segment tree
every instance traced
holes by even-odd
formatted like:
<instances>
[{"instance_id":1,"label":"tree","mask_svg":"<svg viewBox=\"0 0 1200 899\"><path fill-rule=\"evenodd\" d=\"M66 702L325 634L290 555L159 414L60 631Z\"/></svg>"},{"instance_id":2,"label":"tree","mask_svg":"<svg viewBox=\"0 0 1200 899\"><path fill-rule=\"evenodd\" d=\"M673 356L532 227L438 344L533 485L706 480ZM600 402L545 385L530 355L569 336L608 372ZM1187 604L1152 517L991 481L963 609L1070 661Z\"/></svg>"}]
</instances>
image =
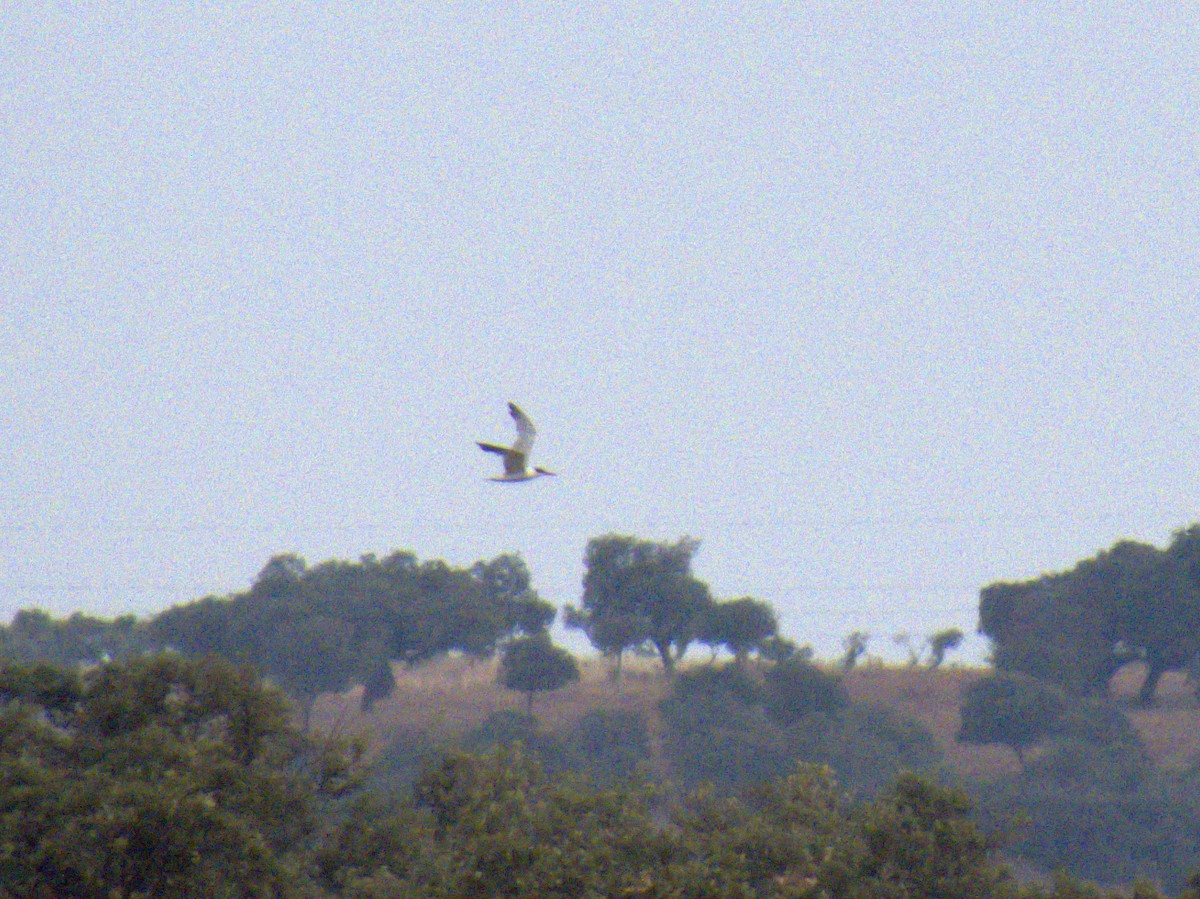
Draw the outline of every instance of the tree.
<instances>
[{"instance_id":1,"label":"tree","mask_svg":"<svg viewBox=\"0 0 1200 899\"><path fill-rule=\"evenodd\" d=\"M526 694L526 714L531 715L534 693L557 690L579 679L578 665L568 651L552 644L548 634L542 633L517 639L508 644L503 651L498 679L505 688Z\"/></svg>"},{"instance_id":2,"label":"tree","mask_svg":"<svg viewBox=\"0 0 1200 899\"><path fill-rule=\"evenodd\" d=\"M649 640L649 621L637 616L617 614L591 615L568 604L564 611L565 624L569 628L582 630L593 646L605 656L615 660L611 675L614 681L620 681L623 657L626 650L642 646Z\"/></svg>"},{"instance_id":3,"label":"tree","mask_svg":"<svg viewBox=\"0 0 1200 899\"><path fill-rule=\"evenodd\" d=\"M1138 698L1141 705L1152 705L1159 680L1166 671L1186 668L1200 651L1200 524L1176 531L1166 551L1149 554L1140 566L1132 567L1124 584L1126 597L1116 608L1116 635L1125 643L1140 650L1148 668Z\"/></svg>"},{"instance_id":4,"label":"tree","mask_svg":"<svg viewBox=\"0 0 1200 899\"><path fill-rule=\"evenodd\" d=\"M790 659L774 665L765 672L764 679L764 708L773 720L783 725L789 725L814 712L821 712L831 716L849 705L849 697L840 679L823 671L815 665L803 659Z\"/></svg>"},{"instance_id":5,"label":"tree","mask_svg":"<svg viewBox=\"0 0 1200 899\"><path fill-rule=\"evenodd\" d=\"M778 635L774 635L764 640L759 648L760 655L769 661L778 663L794 658L810 662L814 654L812 647L808 645L799 647L791 640Z\"/></svg>"},{"instance_id":6,"label":"tree","mask_svg":"<svg viewBox=\"0 0 1200 899\"><path fill-rule=\"evenodd\" d=\"M394 682L388 663L395 659L413 665L455 649L475 658L489 658L502 641L518 634L542 632L554 619L554 607L540 599L532 588L528 570L518 556L508 554L461 569L437 560L421 562L411 553L395 552L382 559L366 554L356 562L329 560L313 567L295 555L278 555L266 563L249 590L224 598L213 597L172 608L150 622L147 631L154 646L172 647L189 654L213 653L234 661L254 663L297 698L306 711L320 692L344 690L356 682L368 687L363 700L369 704L388 695Z\"/></svg>"},{"instance_id":7,"label":"tree","mask_svg":"<svg viewBox=\"0 0 1200 899\"><path fill-rule=\"evenodd\" d=\"M95 664L107 659L120 659L136 653L144 647L144 639L141 626L134 615L123 615L111 620L92 617L77 611L66 619L56 619L44 610L34 608L17 611L10 626L0 628L0 657L24 661L39 661L60 664Z\"/></svg>"},{"instance_id":8,"label":"tree","mask_svg":"<svg viewBox=\"0 0 1200 899\"><path fill-rule=\"evenodd\" d=\"M505 633L510 634L518 632L531 635L544 631L554 620L556 612L551 604L541 599L533 588L529 570L521 558L514 554L503 554L487 562L476 562L471 569L472 576L481 587L486 601L503 609L505 616Z\"/></svg>"},{"instance_id":9,"label":"tree","mask_svg":"<svg viewBox=\"0 0 1200 899\"><path fill-rule=\"evenodd\" d=\"M317 748L292 728L287 700L277 691L264 687L251 671L212 659L192 661L164 653L103 665L82 673L42 666L0 668L0 790L0 893L27 896L300 896L303 877L293 861L316 826L321 798L339 795L349 786L353 757L332 744Z\"/></svg>"},{"instance_id":10,"label":"tree","mask_svg":"<svg viewBox=\"0 0 1200 899\"><path fill-rule=\"evenodd\" d=\"M625 631L653 644L666 671L670 675L695 636L702 616L713 604L707 586L691 574L691 561L699 542L685 537L673 544L644 541L628 536L610 534L590 540L585 551L585 571L581 618L589 635L604 619L638 623L638 628Z\"/></svg>"},{"instance_id":11,"label":"tree","mask_svg":"<svg viewBox=\"0 0 1200 899\"><path fill-rule=\"evenodd\" d=\"M749 652L760 647L767 639L777 634L778 626L773 608L767 603L748 597L739 599L713 603L702 615L697 626L697 638L700 642L713 646L724 646L734 655L739 664L743 663Z\"/></svg>"},{"instance_id":12,"label":"tree","mask_svg":"<svg viewBox=\"0 0 1200 899\"><path fill-rule=\"evenodd\" d=\"M869 634L863 631L855 630L843 639L844 654L841 661L842 669L849 672L855 667L859 659L866 651L867 644L870 638Z\"/></svg>"},{"instance_id":13,"label":"tree","mask_svg":"<svg viewBox=\"0 0 1200 899\"><path fill-rule=\"evenodd\" d=\"M961 643L964 637L963 633L959 628L953 627L936 632L929 638L930 656L928 664L931 669L936 669L941 665L947 652L951 649L957 648Z\"/></svg>"},{"instance_id":14,"label":"tree","mask_svg":"<svg viewBox=\"0 0 1200 899\"><path fill-rule=\"evenodd\" d=\"M993 659L998 668L1027 674L1079 693L1099 693L1105 691L1114 672L1133 657L1145 659L1147 671L1139 699L1149 705L1163 672L1184 667L1200 653L1200 524L1178 531L1166 551L1136 541L1121 541L1065 572L1049 574L1027 582L991 584L980 595L980 630L993 640Z\"/></svg>"},{"instance_id":15,"label":"tree","mask_svg":"<svg viewBox=\"0 0 1200 899\"><path fill-rule=\"evenodd\" d=\"M1014 750L1021 767L1025 765L1025 751L1054 733L1068 705L1062 691L1025 675L999 672L976 682L966 689L960 711L961 725L956 739L961 742L976 744L1000 743Z\"/></svg>"}]
</instances>

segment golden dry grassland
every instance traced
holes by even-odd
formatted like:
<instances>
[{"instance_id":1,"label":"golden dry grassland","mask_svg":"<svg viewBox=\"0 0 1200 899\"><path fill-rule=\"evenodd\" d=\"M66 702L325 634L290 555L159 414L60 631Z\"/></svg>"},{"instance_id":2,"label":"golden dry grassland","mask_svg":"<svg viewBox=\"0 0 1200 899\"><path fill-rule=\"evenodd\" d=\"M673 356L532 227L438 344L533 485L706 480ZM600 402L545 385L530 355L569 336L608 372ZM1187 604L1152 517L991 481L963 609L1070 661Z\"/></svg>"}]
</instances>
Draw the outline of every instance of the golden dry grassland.
<instances>
[{"instance_id":1,"label":"golden dry grassland","mask_svg":"<svg viewBox=\"0 0 1200 899\"><path fill-rule=\"evenodd\" d=\"M365 715L357 712L361 688L342 695L323 696L314 710L313 723L317 729L366 732L378 748L386 744L394 733L419 731L438 741L453 741L499 710L524 710L524 697L496 684L496 663L448 657L412 669L396 666L397 689ZM845 683L853 700L890 707L928 727L942 747L948 765L967 777L986 779L1017 770L1012 751L1000 746L973 746L956 743L962 693L971 683L987 674L990 668L949 665L934 669L867 662L846 675ZM620 681L613 682L607 661L596 659L582 660L580 681L559 691L538 695L533 708L543 727L552 731L567 728L588 711L599 709L636 711L647 719L655 748L660 746L661 726L656 707L669 688L658 664L650 659L626 659ZM1158 706L1140 710L1129 703L1141 681L1142 670L1133 664L1115 675L1112 687L1157 763L1180 768L1200 758L1200 713L1193 686L1180 674L1168 674L1160 685Z\"/></svg>"}]
</instances>

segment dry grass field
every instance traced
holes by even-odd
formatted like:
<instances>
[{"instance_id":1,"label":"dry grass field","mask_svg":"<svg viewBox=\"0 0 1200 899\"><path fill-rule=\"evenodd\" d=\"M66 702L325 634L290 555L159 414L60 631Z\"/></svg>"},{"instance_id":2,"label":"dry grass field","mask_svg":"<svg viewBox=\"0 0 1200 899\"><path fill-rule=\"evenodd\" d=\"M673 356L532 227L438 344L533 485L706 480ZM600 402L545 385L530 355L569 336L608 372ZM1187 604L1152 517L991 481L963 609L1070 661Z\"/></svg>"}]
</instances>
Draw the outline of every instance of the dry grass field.
<instances>
[{"instance_id":1,"label":"dry grass field","mask_svg":"<svg viewBox=\"0 0 1200 899\"><path fill-rule=\"evenodd\" d=\"M357 712L360 690L322 697L314 710L313 725L324 730L365 731L379 747L385 745L393 733L421 731L437 740L454 740L499 710L524 710L524 697L496 685L496 665L450 657L414 669L396 668L397 689L365 716ZM972 682L985 675L989 669L949 665L932 672L926 668L868 663L858 667L845 678L852 699L890 707L925 724L939 741L948 764L967 777L986 779L1017 770L1012 752L1000 746L969 746L955 742L962 693ZM537 696L533 709L547 731L565 728L593 709L622 709L644 714L657 748L659 735L657 704L668 688L659 666L651 660L628 659L619 683L611 679L606 661L583 660L581 681L562 690ZM1157 763L1178 768L1200 759L1200 711L1193 686L1181 674L1166 675L1159 689L1159 704L1151 709L1125 708ZM1113 677L1113 694L1126 703L1136 694L1143 672L1133 664Z\"/></svg>"}]
</instances>

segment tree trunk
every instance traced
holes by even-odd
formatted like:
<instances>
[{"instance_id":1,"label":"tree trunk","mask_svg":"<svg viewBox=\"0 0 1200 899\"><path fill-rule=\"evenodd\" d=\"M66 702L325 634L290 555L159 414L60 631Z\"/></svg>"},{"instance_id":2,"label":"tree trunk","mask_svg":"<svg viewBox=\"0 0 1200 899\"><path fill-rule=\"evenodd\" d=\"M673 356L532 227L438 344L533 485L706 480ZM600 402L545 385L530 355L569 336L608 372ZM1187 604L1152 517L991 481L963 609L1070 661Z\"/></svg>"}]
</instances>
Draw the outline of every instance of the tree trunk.
<instances>
[{"instance_id":1,"label":"tree trunk","mask_svg":"<svg viewBox=\"0 0 1200 899\"><path fill-rule=\"evenodd\" d=\"M527 716L532 717L532 711L534 696L534 692L531 691L526 694L526 712Z\"/></svg>"},{"instance_id":2,"label":"tree trunk","mask_svg":"<svg viewBox=\"0 0 1200 899\"><path fill-rule=\"evenodd\" d=\"M1138 695L1138 704L1144 707L1149 707L1155 705L1155 692L1160 679L1165 672L1165 665L1157 653L1148 652L1146 657L1147 671Z\"/></svg>"},{"instance_id":3,"label":"tree trunk","mask_svg":"<svg viewBox=\"0 0 1200 899\"><path fill-rule=\"evenodd\" d=\"M655 647L659 653L665 673L669 676L673 675L675 660L671 653L671 644L669 640L668 641L654 642Z\"/></svg>"}]
</instances>

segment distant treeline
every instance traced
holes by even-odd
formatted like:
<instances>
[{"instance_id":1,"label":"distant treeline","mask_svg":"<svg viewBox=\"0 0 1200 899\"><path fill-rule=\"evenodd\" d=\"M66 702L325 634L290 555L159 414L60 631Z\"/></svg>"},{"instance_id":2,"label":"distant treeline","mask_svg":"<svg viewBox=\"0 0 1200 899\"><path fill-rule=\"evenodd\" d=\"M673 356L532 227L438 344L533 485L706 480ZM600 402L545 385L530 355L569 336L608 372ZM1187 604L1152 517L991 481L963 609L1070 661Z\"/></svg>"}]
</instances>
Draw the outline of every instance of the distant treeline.
<instances>
[{"instance_id":1,"label":"distant treeline","mask_svg":"<svg viewBox=\"0 0 1200 899\"><path fill-rule=\"evenodd\" d=\"M436 560L422 562L409 552L396 552L381 559L368 554L356 562L331 560L312 567L294 554L272 557L247 591L180 604L144 621L128 615L109 621L79 613L60 621L39 610L19 611L10 625L0 629L0 658L86 665L169 648L187 655L217 655L234 662L251 663L296 698L306 710L317 695L364 684L366 705L388 694L394 686L391 662L414 664L454 650L483 660L520 638L543 634L556 617L556 609L538 596L522 558L509 554L461 568ZM597 649L618 659L627 650L651 646L669 671L694 641L726 648L740 658L761 647L786 654L795 648L778 638L775 614L768 604L749 598L717 603L689 568L698 542L657 543L611 534L589 542L586 555L587 572L581 609L568 608L567 624L585 631Z\"/></svg>"},{"instance_id":2,"label":"distant treeline","mask_svg":"<svg viewBox=\"0 0 1200 899\"><path fill-rule=\"evenodd\" d=\"M462 568L404 553L311 565L291 555L272 558L245 592L182 604L149 619L101 620L78 614L61 621L37 610L21 611L0 633L0 658L85 669L63 677L89 679L175 651L175 666L206 656L253 667L294 697L305 715L316 695L362 683L366 706L394 689L393 671L451 651L482 659L501 653L500 682L527 695L526 713L500 712L455 746L433 745L419 733L400 733L369 777L373 796L393 795L448 752L521 751L555 777L580 776L618 788L635 771L657 769L685 787L714 784L720 795L734 796L788 776L800 764L828 765L847 792L861 799L885 795L907 769L942 782L955 782L928 730L886 709L850 702L841 679L865 648L866 634L851 634L841 666L815 665L808 651L779 636L773 608L750 597L720 601L690 572L696 541L655 542L608 534L588 542L580 606L566 608L565 624L582 630L620 676L620 658L629 650L657 655L671 685L652 722L628 713L596 709L566 731L546 732L532 714L535 693L556 689L579 675L574 662L546 633L557 611L537 595L522 559L510 554ZM959 741L1008 745L1020 763L1019 773L990 782L958 784L979 798L975 819L1011 836L1006 850L1046 870L1063 869L1101 881L1127 883L1144 875L1178 893L1200 867L1200 765L1156 768L1122 707L1108 697L1108 681L1120 665L1139 660L1148 666L1140 701L1150 703L1163 671L1193 666L1200 637L1200 524L1178 531L1166 550L1125 540L1064 572L981 590L981 628L993 641L994 670L964 692ZM679 660L698 642L714 650L706 664L677 671ZM950 628L931 639L934 667L960 634ZM727 650L734 661L716 665L717 649Z\"/></svg>"}]
</instances>

